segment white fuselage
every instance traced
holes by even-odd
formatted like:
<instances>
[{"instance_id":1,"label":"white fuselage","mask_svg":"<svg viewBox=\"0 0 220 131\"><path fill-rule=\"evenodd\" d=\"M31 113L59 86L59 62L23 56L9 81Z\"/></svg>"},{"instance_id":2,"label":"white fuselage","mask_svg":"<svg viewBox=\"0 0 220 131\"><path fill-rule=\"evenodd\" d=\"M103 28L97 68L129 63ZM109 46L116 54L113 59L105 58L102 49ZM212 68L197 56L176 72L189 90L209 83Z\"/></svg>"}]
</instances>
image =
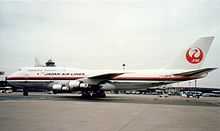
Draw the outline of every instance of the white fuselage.
<instances>
[{"instance_id":1,"label":"white fuselage","mask_svg":"<svg viewBox=\"0 0 220 131\"><path fill-rule=\"evenodd\" d=\"M109 80L113 85L114 83L114 88L110 88L112 89L119 90L125 90L140 89L144 88L158 86L173 83L183 81L195 79L197 78L192 77L188 77L172 75L179 73L184 71L182 70L169 70L165 69L153 70L133 70L129 71L101 70L85 70L73 68L57 67L25 67L27 68L23 68L7 77L7 80L9 84L15 87L22 87L26 86L33 87L43 87L47 88L49 84L54 83L60 83L64 85L70 81L86 78L97 75L101 74L110 73L117 73L115 72L122 73L122 74L115 77Z\"/></svg>"}]
</instances>

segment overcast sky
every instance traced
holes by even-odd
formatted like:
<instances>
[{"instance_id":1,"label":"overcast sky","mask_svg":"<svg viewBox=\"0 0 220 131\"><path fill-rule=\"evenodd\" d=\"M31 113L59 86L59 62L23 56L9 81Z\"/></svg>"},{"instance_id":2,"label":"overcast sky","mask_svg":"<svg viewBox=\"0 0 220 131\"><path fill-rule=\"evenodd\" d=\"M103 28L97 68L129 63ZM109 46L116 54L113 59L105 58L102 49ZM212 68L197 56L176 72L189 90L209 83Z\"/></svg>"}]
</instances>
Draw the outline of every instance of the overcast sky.
<instances>
[{"instance_id":1,"label":"overcast sky","mask_svg":"<svg viewBox=\"0 0 220 131\"><path fill-rule=\"evenodd\" d=\"M160 68L170 63L178 54L182 49L187 47L200 37L205 36L214 36L216 37L211 48L204 66L215 67L220 67L219 61L220 51L220 0L34 0L0 0L0 69L9 72L16 71L19 67L28 66L33 66L35 56L43 63L50 58L54 59L58 66L75 67L95 69L102 69L106 68L121 69L121 64L126 63L128 69L143 69ZM220 86L218 79L220 76L220 70L211 73L208 77L200 81L201 85L208 86Z\"/></svg>"}]
</instances>

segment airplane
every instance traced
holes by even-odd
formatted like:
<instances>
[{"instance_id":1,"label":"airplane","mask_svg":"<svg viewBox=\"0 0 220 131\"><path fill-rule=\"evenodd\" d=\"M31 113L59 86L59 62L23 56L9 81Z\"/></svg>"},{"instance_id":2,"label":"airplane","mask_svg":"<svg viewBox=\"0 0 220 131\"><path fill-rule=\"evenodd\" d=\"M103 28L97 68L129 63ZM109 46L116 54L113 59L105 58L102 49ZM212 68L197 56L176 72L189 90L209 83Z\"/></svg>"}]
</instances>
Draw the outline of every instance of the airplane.
<instances>
[{"instance_id":1,"label":"airplane","mask_svg":"<svg viewBox=\"0 0 220 131\"><path fill-rule=\"evenodd\" d=\"M24 91L24 95L28 95L28 91L26 90L30 87L43 87L51 89L55 93L61 93L68 92L81 91L82 97L106 97L105 91L114 90L130 90L143 89L180 82L185 81L199 79L206 77L208 73L218 68L201 68L201 66L204 62L211 44L214 39L213 35L208 37L201 37L196 41L188 48L182 52L180 54L174 62L168 66L160 69L150 70L146 69L142 70L129 70L124 71L114 70L87 70L75 68L55 67L41 67L25 67L20 69L16 72L10 75L6 78L9 84L13 87L21 87Z\"/></svg>"}]
</instances>

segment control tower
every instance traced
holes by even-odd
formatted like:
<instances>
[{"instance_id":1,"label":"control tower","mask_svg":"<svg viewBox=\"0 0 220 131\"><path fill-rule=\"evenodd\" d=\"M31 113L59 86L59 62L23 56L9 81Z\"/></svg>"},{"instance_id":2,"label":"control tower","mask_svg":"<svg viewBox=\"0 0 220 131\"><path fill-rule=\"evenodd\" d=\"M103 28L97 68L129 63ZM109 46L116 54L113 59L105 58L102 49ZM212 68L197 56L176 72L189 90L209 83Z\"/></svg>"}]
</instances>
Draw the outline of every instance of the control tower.
<instances>
[{"instance_id":1,"label":"control tower","mask_svg":"<svg viewBox=\"0 0 220 131\"><path fill-rule=\"evenodd\" d=\"M45 63L46 67L56 67L54 60L53 62L52 59L50 59Z\"/></svg>"}]
</instances>

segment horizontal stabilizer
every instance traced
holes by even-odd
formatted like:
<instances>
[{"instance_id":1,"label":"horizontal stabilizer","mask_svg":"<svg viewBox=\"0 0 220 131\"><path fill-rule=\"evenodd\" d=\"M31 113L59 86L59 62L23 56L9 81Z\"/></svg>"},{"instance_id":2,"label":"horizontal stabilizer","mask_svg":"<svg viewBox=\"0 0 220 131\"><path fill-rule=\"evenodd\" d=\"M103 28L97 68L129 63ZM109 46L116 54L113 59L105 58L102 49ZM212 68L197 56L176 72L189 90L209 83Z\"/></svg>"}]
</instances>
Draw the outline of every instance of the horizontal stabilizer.
<instances>
[{"instance_id":1,"label":"horizontal stabilizer","mask_svg":"<svg viewBox=\"0 0 220 131\"><path fill-rule=\"evenodd\" d=\"M188 76L202 75L217 69L218 68L203 68L205 69L201 69L190 71L185 72L181 73L173 74L175 75Z\"/></svg>"}]
</instances>

